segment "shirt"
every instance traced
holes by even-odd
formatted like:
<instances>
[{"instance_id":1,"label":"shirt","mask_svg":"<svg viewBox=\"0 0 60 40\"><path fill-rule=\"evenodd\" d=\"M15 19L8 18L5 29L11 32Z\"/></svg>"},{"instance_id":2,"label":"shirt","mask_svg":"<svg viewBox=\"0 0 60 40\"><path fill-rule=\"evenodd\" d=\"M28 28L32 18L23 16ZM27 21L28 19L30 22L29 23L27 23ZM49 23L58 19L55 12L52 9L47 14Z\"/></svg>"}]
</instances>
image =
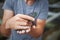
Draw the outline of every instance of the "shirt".
<instances>
[{"instance_id":1,"label":"shirt","mask_svg":"<svg viewBox=\"0 0 60 40\"><path fill-rule=\"evenodd\" d=\"M48 0L36 0L33 5L30 6L26 5L26 3L24 2L24 0L5 0L5 2L2 9L12 10L14 12L14 15L17 15L17 14L25 14L25 15L30 15L31 14L31 15L34 15L34 18L36 18L37 17L39 19L43 20L44 19L46 20L48 15ZM31 37L29 34L24 34L22 35L22 34L17 34L17 32L15 30L11 30L11 34L9 38L9 40L36 40L35 38ZM42 37L41 36L39 38L37 38L37 40L42 40ZM34 12L34 13L33 12ZM38 16L38 17L37 16Z\"/></svg>"}]
</instances>

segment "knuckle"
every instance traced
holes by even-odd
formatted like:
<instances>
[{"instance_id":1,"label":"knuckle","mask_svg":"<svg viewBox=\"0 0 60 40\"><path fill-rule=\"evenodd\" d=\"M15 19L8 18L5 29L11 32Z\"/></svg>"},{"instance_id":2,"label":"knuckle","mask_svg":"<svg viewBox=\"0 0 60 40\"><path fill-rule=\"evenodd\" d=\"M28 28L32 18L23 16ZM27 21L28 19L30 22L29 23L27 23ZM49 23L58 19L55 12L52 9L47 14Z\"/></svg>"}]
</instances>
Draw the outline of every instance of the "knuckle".
<instances>
[{"instance_id":1,"label":"knuckle","mask_svg":"<svg viewBox=\"0 0 60 40\"><path fill-rule=\"evenodd\" d=\"M15 16L21 16L23 14L18 14Z\"/></svg>"},{"instance_id":2,"label":"knuckle","mask_svg":"<svg viewBox=\"0 0 60 40\"><path fill-rule=\"evenodd\" d=\"M16 14L19 15L21 14Z\"/></svg>"}]
</instances>

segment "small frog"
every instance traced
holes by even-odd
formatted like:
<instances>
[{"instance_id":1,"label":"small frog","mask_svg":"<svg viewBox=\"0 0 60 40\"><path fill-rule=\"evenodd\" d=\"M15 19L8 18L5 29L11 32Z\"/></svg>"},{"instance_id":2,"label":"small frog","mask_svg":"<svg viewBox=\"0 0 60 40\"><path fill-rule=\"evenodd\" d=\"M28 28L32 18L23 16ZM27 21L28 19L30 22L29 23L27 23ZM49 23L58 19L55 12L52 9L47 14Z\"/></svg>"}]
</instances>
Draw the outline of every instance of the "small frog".
<instances>
[{"instance_id":1,"label":"small frog","mask_svg":"<svg viewBox=\"0 0 60 40\"><path fill-rule=\"evenodd\" d=\"M37 13L35 12L27 14L30 16L32 16L30 17L36 18L36 15L37 17ZM32 21L28 20L28 23L32 22L31 28L33 25L37 25L36 24L36 19L35 20L35 21Z\"/></svg>"}]
</instances>

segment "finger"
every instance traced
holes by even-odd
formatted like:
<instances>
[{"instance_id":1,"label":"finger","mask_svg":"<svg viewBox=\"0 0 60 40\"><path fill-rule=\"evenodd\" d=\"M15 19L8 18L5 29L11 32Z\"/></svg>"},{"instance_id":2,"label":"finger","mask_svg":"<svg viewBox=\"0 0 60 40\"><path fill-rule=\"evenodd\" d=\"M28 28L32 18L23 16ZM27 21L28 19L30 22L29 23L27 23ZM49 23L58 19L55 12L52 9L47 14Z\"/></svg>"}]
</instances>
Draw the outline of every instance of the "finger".
<instances>
[{"instance_id":1,"label":"finger","mask_svg":"<svg viewBox=\"0 0 60 40\"><path fill-rule=\"evenodd\" d=\"M19 33L19 31L16 32Z\"/></svg>"},{"instance_id":2,"label":"finger","mask_svg":"<svg viewBox=\"0 0 60 40\"><path fill-rule=\"evenodd\" d=\"M11 19L13 19L17 21L22 21L26 22L28 21L21 18L17 17L19 16L15 16Z\"/></svg>"},{"instance_id":3,"label":"finger","mask_svg":"<svg viewBox=\"0 0 60 40\"><path fill-rule=\"evenodd\" d=\"M21 29L25 30L31 28L28 26L16 26L15 28L16 30Z\"/></svg>"},{"instance_id":4,"label":"finger","mask_svg":"<svg viewBox=\"0 0 60 40\"><path fill-rule=\"evenodd\" d=\"M30 28L26 30L26 33L30 32L31 29Z\"/></svg>"},{"instance_id":5,"label":"finger","mask_svg":"<svg viewBox=\"0 0 60 40\"><path fill-rule=\"evenodd\" d=\"M21 33L24 34L25 32L25 30L22 30Z\"/></svg>"},{"instance_id":6,"label":"finger","mask_svg":"<svg viewBox=\"0 0 60 40\"><path fill-rule=\"evenodd\" d=\"M27 15L20 14L16 15L21 18L33 21L36 20L32 17Z\"/></svg>"},{"instance_id":7,"label":"finger","mask_svg":"<svg viewBox=\"0 0 60 40\"><path fill-rule=\"evenodd\" d=\"M31 27L27 26L19 26L21 30L22 29L29 29Z\"/></svg>"},{"instance_id":8,"label":"finger","mask_svg":"<svg viewBox=\"0 0 60 40\"><path fill-rule=\"evenodd\" d=\"M25 22L29 22L28 21L21 18L15 21L17 21L21 22L21 21Z\"/></svg>"},{"instance_id":9,"label":"finger","mask_svg":"<svg viewBox=\"0 0 60 40\"><path fill-rule=\"evenodd\" d=\"M16 31L19 33L17 34L22 34L22 32L20 31Z\"/></svg>"},{"instance_id":10,"label":"finger","mask_svg":"<svg viewBox=\"0 0 60 40\"><path fill-rule=\"evenodd\" d=\"M18 22L19 24L19 26L29 25L25 22Z\"/></svg>"},{"instance_id":11,"label":"finger","mask_svg":"<svg viewBox=\"0 0 60 40\"><path fill-rule=\"evenodd\" d=\"M15 26L27 26L29 24L26 22L15 22Z\"/></svg>"},{"instance_id":12,"label":"finger","mask_svg":"<svg viewBox=\"0 0 60 40\"><path fill-rule=\"evenodd\" d=\"M26 33L25 32L25 30L21 30L23 31L17 31L17 33L22 34Z\"/></svg>"}]
</instances>

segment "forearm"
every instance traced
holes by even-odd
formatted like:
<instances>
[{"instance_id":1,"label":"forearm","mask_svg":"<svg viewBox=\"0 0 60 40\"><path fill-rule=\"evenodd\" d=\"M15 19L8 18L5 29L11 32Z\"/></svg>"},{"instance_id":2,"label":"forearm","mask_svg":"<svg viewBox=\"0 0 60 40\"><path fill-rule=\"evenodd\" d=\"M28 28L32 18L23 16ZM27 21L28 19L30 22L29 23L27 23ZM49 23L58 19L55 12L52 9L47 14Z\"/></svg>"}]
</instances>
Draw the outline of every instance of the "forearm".
<instances>
[{"instance_id":1,"label":"forearm","mask_svg":"<svg viewBox=\"0 0 60 40\"><path fill-rule=\"evenodd\" d=\"M5 28L5 24L2 24L1 27L1 32L2 36L7 37L10 35L11 31L11 30Z\"/></svg>"},{"instance_id":2,"label":"forearm","mask_svg":"<svg viewBox=\"0 0 60 40\"><path fill-rule=\"evenodd\" d=\"M45 21L40 22L42 21L37 21L35 30L33 27L30 32L31 33L29 33L32 37L37 38L41 35L43 34L44 27L45 23Z\"/></svg>"},{"instance_id":3,"label":"forearm","mask_svg":"<svg viewBox=\"0 0 60 40\"><path fill-rule=\"evenodd\" d=\"M7 30L5 27L5 25L8 19L11 19L9 18L13 17L13 11L9 10L4 10L3 19L2 18L1 30L1 34L6 37L8 37L10 34L10 30Z\"/></svg>"},{"instance_id":4,"label":"forearm","mask_svg":"<svg viewBox=\"0 0 60 40\"><path fill-rule=\"evenodd\" d=\"M30 31L32 32L29 33L32 37L37 38L41 35L42 35L44 29L42 28L36 28Z\"/></svg>"}]
</instances>

